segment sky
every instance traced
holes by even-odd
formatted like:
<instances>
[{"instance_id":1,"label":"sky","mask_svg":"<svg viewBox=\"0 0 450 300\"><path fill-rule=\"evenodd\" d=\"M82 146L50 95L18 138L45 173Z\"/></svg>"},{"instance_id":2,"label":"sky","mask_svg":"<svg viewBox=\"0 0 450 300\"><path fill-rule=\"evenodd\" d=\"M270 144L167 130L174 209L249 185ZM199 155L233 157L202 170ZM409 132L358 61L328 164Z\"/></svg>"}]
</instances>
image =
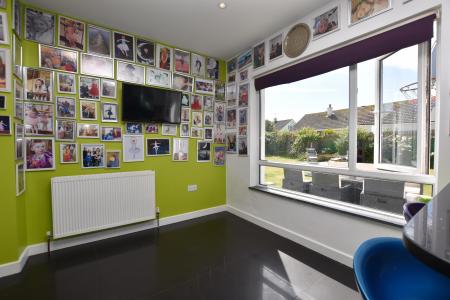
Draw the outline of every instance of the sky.
<instances>
[{"instance_id":1,"label":"sky","mask_svg":"<svg viewBox=\"0 0 450 300\"><path fill-rule=\"evenodd\" d=\"M329 104L332 104L333 109L339 109L348 108L349 104L349 68L342 68L325 74L289 84L272 87L265 90L265 119L272 120L275 118L278 120L293 119L297 122L306 114L326 111ZM399 51L391 56L385 59L383 65L383 97L385 103L390 102L399 101L407 99L400 91L400 88L408 84L417 82L417 65L418 57L417 46L413 46ZM358 106L371 105L375 104L376 80L376 66L378 59L368 61L358 64Z\"/></svg>"}]
</instances>

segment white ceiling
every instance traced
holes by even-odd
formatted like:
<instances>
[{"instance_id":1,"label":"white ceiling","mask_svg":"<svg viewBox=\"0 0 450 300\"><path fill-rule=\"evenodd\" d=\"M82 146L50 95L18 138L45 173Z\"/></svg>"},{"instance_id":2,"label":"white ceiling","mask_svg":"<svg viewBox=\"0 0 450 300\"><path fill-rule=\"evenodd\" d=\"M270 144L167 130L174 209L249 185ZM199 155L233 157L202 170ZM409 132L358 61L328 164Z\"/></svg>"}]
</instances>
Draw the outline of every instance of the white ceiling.
<instances>
[{"instance_id":1,"label":"white ceiling","mask_svg":"<svg viewBox=\"0 0 450 300\"><path fill-rule=\"evenodd\" d=\"M292 23L314 10L322 6L331 0L225 0L228 6L225 10L219 9L218 4L221 0L56 0L27 0L28 3L74 17L79 18L102 25L158 40L182 48L221 58L228 58Z\"/></svg>"}]
</instances>

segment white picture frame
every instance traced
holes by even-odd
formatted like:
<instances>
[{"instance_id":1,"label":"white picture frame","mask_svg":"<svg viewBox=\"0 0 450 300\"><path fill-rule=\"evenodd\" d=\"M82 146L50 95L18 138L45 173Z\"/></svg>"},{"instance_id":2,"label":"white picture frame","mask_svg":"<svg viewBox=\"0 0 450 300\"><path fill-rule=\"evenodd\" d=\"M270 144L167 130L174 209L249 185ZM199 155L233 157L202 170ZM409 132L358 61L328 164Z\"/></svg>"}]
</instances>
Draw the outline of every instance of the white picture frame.
<instances>
[{"instance_id":1,"label":"white picture frame","mask_svg":"<svg viewBox=\"0 0 450 300\"><path fill-rule=\"evenodd\" d=\"M139 162L144 161L145 154L144 135L123 135L123 147L122 151L123 155L123 162Z\"/></svg>"}]
</instances>

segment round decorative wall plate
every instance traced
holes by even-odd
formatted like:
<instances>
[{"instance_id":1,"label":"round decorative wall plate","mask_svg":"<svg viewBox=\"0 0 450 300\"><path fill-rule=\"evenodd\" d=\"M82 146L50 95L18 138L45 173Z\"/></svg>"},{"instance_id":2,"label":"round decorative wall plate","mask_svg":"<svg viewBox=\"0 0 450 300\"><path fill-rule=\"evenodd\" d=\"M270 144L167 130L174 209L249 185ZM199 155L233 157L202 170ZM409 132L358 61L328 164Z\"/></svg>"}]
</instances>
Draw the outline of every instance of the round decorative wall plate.
<instances>
[{"instance_id":1,"label":"round decorative wall plate","mask_svg":"<svg viewBox=\"0 0 450 300\"><path fill-rule=\"evenodd\" d=\"M289 31L284 40L284 51L286 55L291 58L297 57L303 53L306 49L309 43L310 39L311 33L310 29L308 25L303 23L299 23L292 27Z\"/></svg>"}]
</instances>

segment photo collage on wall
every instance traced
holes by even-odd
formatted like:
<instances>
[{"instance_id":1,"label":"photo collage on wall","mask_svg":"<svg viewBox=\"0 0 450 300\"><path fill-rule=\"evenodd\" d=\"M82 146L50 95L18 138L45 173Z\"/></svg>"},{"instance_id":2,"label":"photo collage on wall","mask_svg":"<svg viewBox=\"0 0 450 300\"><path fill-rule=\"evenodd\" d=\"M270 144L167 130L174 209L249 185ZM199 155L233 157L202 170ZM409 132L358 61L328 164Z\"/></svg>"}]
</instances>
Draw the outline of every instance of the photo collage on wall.
<instances>
[{"instance_id":1,"label":"photo collage on wall","mask_svg":"<svg viewBox=\"0 0 450 300\"><path fill-rule=\"evenodd\" d=\"M213 165L223 166L225 161L225 138L215 139L214 129L216 125L214 113L216 103L225 103L225 84L219 80L219 60L213 58L166 46L147 39L80 21L76 19L25 6L13 0L12 41L11 48L0 48L0 61L6 71L0 79L0 92L12 92L14 103L9 107L6 95L0 95L0 135L15 136L15 157L17 161L17 195L25 190L25 171L44 171L77 164L84 168L120 168L122 163L141 162L152 157L167 156L173 161L209 162ZM118 92L121 82L126 82L182 91L182 124L126 123L121 122L121 107ZM38 65L22 65L22 38L37 43ZM8 26L2 26L0 34L0 44L9 44ZM196 154L189 157L189 142L193 138L196 142ZM7 13L0 8L0 23L7 24ZM213 159L216 147L219 153L217 161ZM12 115L1 115L11 109Z\"/></svg>"}]
</instances>

